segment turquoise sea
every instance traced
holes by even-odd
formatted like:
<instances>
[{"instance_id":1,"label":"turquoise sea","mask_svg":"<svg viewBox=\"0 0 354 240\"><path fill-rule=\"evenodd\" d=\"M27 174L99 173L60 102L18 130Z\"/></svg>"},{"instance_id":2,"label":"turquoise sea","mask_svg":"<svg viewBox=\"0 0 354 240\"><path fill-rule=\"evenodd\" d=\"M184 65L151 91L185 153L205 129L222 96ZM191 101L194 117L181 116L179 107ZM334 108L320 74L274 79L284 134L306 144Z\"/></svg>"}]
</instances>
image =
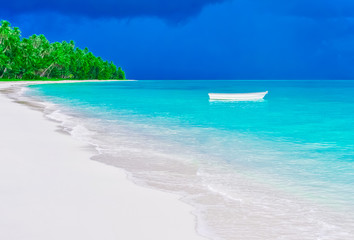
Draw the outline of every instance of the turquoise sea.
<instances>
[{"instance_id":1,"label":"turquoise sea","mask_svg":"<svg viewBox=\"0 0 354 240\"><path fill-rule=\"evenodd\" d=\"M354 239L354 81L265 81L197 80L163 81L142 80L134 81L33 85L22 94L46 106L45 113L47 117L59 121L64 130L94 146L100 152L92 159L125 169L133 181L142 185L180 194L184 201L194 206L197 220L197 231L214 239ZM210 102L207 94L211 92L253 92L270 91L263 101L249 102Z\"/></svg>"}]
</instances>

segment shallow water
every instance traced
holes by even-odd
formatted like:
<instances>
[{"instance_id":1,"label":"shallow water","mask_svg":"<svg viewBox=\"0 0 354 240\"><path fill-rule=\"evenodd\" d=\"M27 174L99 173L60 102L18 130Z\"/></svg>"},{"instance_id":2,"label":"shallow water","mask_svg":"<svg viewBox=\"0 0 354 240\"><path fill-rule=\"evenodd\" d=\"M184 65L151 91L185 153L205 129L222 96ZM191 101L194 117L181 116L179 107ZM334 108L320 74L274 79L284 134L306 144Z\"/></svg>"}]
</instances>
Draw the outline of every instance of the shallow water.
<instances>
[{"instance_id":1,"label":"shallow water","mask_svg":"<svg viewBox=\"0 0 354 240\"><path fill-rule=\"evenodd\" d=\"M46 113L48 117L60 121L63 127L74 136L95 145L100 153L95 159L127 170L133 180L140 184L178 193L183 196L183 200L195 206L199 232L214 239L354 239L354 101L354 81L130 81L128 82L83 83L34 85L24 95L46 102ZM252 92L269 90L264 101L252 102L208 102L208 92Z\"/></svg>"}]
</instances>

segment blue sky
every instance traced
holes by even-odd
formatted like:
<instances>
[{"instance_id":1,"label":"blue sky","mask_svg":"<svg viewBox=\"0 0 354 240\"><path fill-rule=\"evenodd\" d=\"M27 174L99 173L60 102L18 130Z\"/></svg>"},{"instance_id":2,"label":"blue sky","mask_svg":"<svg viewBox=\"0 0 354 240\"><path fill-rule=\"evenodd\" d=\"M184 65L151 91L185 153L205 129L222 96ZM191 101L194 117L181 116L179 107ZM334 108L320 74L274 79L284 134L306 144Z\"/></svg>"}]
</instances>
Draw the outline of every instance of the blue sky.
<instances>
[{"instance_id":1,"label":"blue sky","mask_svg":"<svg viewBox=\"0 0 354 240\"><path fill-rule=\"evenodd\" d=\"M87 47L95 54L112 61L125 69L129 78L138 79L354 79L354 1L344 0L173 0L64 0L55 2L40 0L15 0L1 3L0 18L8 20L14 25L20 27L24 36L43 33L51 41L74 40L79 47Z\"/></svg>"}]
</instances>

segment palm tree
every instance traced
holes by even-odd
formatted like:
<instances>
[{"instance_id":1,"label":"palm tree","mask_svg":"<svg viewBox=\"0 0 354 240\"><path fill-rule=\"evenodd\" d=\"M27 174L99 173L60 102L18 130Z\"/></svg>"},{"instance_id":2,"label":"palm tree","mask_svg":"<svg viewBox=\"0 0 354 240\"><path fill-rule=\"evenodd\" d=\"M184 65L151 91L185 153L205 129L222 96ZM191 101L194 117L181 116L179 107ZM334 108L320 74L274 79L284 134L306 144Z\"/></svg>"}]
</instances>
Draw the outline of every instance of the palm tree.
<instances>
[{"instance_id":1,"label":"palm tree","mask_svg":"<svg viewBox=\"0 0 354 240\"><path fill-rule=\"evenodd\" d=\"M20 29L11 27L10 23L6 21L1 21L0 30L0 78L11 78L34 79L59 77L64 78L91 79L110 79L114 78L125 79L125 73L121 68L117 68L112 62L108 62L99 57L96 57L86 48L82 50L76 47L74 41L66 42L57 42L51 43L46 39L44 35L33 35L28 38L21 38L21 34Z\"/></svg>"}]
</instances>

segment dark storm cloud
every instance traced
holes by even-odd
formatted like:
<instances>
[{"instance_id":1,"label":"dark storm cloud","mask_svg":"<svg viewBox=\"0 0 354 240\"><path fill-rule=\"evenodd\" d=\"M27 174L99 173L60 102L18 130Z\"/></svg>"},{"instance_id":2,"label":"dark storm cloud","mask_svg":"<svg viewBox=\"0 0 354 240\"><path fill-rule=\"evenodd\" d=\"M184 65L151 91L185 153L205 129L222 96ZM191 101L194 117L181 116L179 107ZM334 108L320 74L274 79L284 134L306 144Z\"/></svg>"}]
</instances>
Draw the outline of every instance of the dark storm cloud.
<instances>
[{"instance_id":1,"label":"dark storm cloud","mask_svg":"<svg viewBox=\"0 0 354 240\"><path fill-rule=\"evenodd\" d=\"M157 17L172 20L182 20L196 14L205 6L210 4L223 2L228 0L180 0L176 1L170 0L62 0L58 1L38 0L15 0L11 1L2 1L0 8L0 13L13 16L41 11L56 12L65 15L82 16L90 18L127 18L145 16Z\"/></svg>"},{"instance_id":2,"label":"dark storm cloud","mask_svg":"<svg viewBox=\"0 0 354 240\"><path fill-rule=\"evenodd\" d=\"M37 0L14 0L12 1L2 1L0 8L0 14L4 16L14 16L24 14L39 12L54 12L69 16L82 16L90 18L125 18L142 17L146 16L162 18L174 21L182 20L195 15L200 12L203 7L212 4L233 1L237 4L242 4L244 0L63 0L59 1ZM247 2L255 6L259 11L281 15L288 15L319 19L320 18L354 18L354 0L248 0Z\"/></svg>"}]
</instances>

